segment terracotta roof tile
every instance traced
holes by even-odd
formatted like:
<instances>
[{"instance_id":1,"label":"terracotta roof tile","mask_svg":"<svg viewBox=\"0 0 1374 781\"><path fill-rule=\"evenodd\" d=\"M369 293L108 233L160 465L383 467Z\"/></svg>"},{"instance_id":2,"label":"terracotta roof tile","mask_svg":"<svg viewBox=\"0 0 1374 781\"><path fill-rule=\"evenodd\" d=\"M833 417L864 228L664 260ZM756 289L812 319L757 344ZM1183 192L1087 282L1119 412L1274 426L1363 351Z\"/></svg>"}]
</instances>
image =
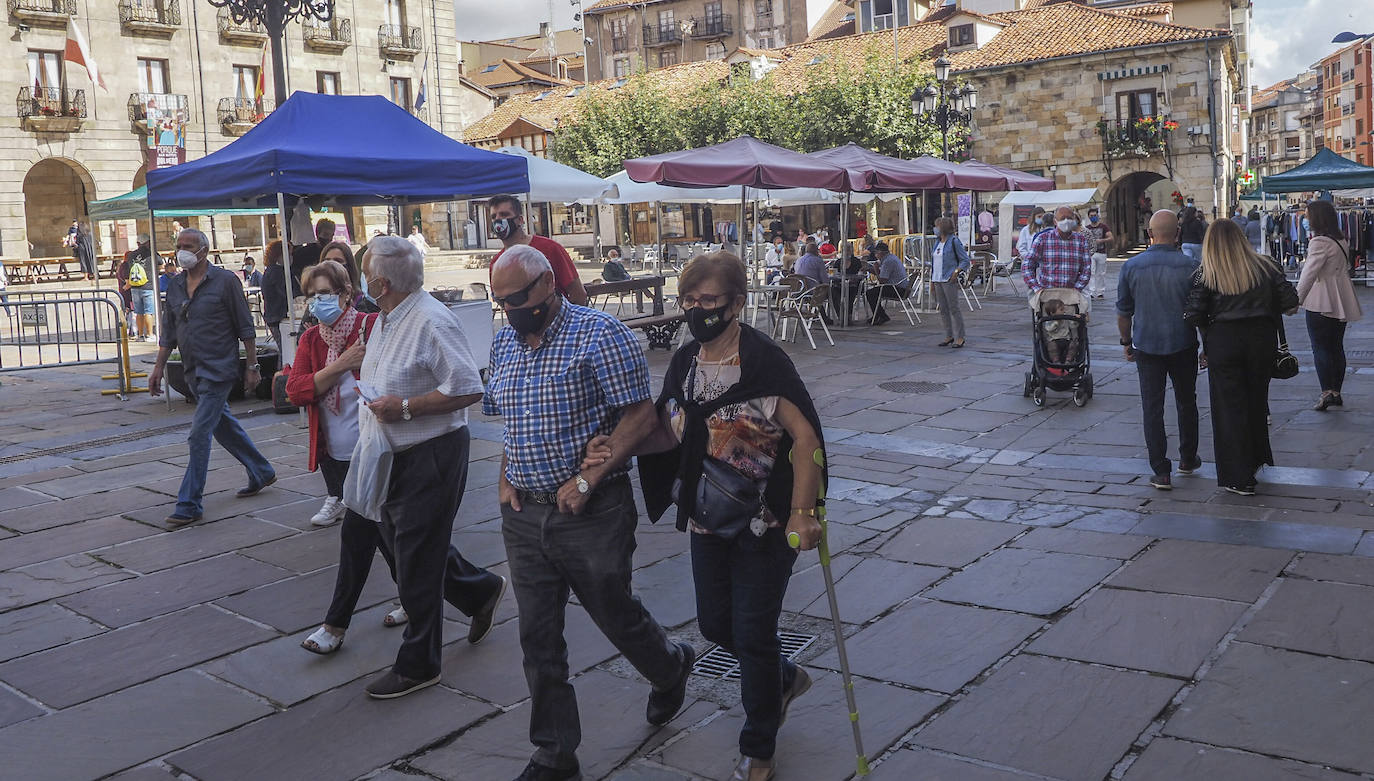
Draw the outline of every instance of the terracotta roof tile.
<instances>
[{"instance_id":1,"label":"terracotta roof tile","mask_svg":"<svg viewBox=\"0 0 1374 781\"><path fill-rule=\"evenodd\" d=\"M628 9L632 4L631 0L599 0L583 10L583 14L590 13L600 13L609 10L623 7ZM634 0L633 5L652 5L661 2L666 2L669 0Z\"/></svg>"},{"instance_id":2,"label":"terracotta roof tile","mask_svg":"<svg viewBox=\"0 0 1374 781\"><path fill-rule=\"evenodd\" d=\"M577 84L577 82L553 77L535 70L519 62L508 59L500 59L495 69L489 71L485 68L469 76L470 80L488 89L531 82L536 85L569 86Z\"/></svg>"},{"instance_id":3,"label":"terracotta roof tile","mask_svg":"<svg viewBox=\"0 0 1374 781\"><path fill-rule=\"evenodd\" d=\"M1161 2L1159 3L1149 3L1141 5L1121 8L1105 9L1130 16L1139 16L1143 17L1154 16L1161 16L1172 17L1173 3L1169 2Z\"/></svg>"},{"instance_id":4,"label":"terracotta roof tile","mask_svg":"<svg viewBox=\"0 0 1374 781\"><path fill-rule=\"evenodd\" d=\"M852 0L833 0L830 6L816 23L809 31L808 41L851 35L856 31L855 10L852 4Z\"/></svg>"}]
</instances>

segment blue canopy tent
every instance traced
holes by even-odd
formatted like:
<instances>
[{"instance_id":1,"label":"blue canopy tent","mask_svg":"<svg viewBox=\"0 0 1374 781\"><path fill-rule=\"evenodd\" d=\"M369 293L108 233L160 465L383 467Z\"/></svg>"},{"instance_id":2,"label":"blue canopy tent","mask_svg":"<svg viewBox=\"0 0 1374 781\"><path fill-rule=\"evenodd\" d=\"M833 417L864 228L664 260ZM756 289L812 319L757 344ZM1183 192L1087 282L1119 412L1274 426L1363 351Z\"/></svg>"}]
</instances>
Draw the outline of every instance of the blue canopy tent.
<instances>
[{"instance_id":1,"label":"blue canopy tent","mask_svg":"<svg viewBox=\"0 0 1374 781\"><path fill-rule=\"evenodd\" d=\"M288 222L287 207L300 199L343 207L373 204L401 204L447 201L499 194L529 192L528 164L525 158L476 149L436 131L385 97L325 95L298 91L238 140L198 160L147 172L147 206L156 211L178 208L277 206L284 227ZM290 332L295 332L295 319L289 307ZM283 352L294 352L289 338ZM282 249L290 257L289 244Z\"/></svg>"},{"instance_id":2,"label":"blue canopy tent","mask_svg":"<svg viewBox=\"0 0 1374 781\"><path fill-rule=\"evenodd\" d=\"M201 159L147 173L148 205L155 210L196 207L274 205L278 195L315 196L339 206L444 201L504 193L521 193L529 191L528 166L524 158L476 149L438 132L382 96L342 96L297 92L243 137Z\"/></svg>"},{"instance_id":3,"label":"blue canopy tent","mask_svg":"<svg viewBox=\"0 0 1374 781\"><path fill-rule=\"evenodd\" d=\"M1260 190L1266 194L1325 191L1374 187L1374 169L1343 157L1324 147L1310 159L1297 167L1282 173L1265 176L1262 180Z\"/></svg>"}]
</instances>

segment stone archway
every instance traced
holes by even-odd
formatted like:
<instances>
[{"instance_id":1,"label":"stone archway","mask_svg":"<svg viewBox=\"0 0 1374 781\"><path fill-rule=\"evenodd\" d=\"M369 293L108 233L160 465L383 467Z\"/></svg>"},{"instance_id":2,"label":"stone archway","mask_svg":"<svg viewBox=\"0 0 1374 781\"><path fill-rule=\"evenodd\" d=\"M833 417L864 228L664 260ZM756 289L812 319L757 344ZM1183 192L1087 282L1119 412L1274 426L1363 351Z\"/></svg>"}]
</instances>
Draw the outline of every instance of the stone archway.
<instances>
[{"instance_id":1,"label":"stone archway","mask_svg":"<svg viewBox=\"0 0 1374 781\"><path fill-rule=\"evenodd\" d=\"M61 245L73 218L84 218L87 213L87 202L96 196L93 179L83 166L69 159L53 157L44 159L35 164L26 175L23 184L26 231L30 257L54 257L71 255L71 250Z\"/></svg>"},{"instance_id":2,"label":"stone archway","mask_svg":"<svg viewBox=\"0 0 1374 781\"><path fill-rule=\"evenodd\" d=\"M1173 202L1166 197L1176 189L1166 177L1154 171L1137 171L1122 176L1111 184L1104 199L1104 216L1116 237L1112 251L1119 254L1149 241L1146 231L1150 213L1141 207L1141 195L1149 195L1152 210L1172 208Z\"/></svg>"}]
</instances>

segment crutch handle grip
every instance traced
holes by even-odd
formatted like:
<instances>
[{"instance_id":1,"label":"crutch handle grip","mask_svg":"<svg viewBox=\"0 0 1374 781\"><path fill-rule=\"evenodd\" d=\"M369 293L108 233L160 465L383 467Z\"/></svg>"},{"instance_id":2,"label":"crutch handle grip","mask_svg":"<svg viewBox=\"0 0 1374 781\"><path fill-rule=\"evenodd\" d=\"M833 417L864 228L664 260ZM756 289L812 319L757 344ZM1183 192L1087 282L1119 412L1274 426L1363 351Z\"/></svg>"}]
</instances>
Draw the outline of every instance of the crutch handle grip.
<instances>
[{"instance_id":1,"label":"crutch handle grip","mask_svg":"<svg viewBox=\"0 0 1374 781\"><path fill-rule=\"evenodd\" d=\"M800 549L801 541L800 535L796 532L787 532L787 541L790 547L794 549Z\"/></svg>"}]
</instances>

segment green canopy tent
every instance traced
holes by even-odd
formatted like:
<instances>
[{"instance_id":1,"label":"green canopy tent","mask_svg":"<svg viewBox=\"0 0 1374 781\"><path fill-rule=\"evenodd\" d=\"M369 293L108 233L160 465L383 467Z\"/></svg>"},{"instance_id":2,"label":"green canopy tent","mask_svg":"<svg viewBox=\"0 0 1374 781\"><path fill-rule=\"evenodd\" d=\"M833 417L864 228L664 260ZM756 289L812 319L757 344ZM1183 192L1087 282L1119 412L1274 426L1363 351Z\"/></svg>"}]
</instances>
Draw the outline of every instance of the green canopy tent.
<instances>
[{"instance_id":1,"label":"green canopy tent","mask_svg":"<svg viewBox=\"0 0 1374 781\"><path fill-rule=\"evenodd\" d=\"M1285 172L1264 177L1259 191L1266 194L1276 194L1296 192L1312 192L1374 187L1374 167L1365 166L1340 156L1327 148L1323 148L1309 160L1297 167Z\"/></svg>"}]
</instances>

